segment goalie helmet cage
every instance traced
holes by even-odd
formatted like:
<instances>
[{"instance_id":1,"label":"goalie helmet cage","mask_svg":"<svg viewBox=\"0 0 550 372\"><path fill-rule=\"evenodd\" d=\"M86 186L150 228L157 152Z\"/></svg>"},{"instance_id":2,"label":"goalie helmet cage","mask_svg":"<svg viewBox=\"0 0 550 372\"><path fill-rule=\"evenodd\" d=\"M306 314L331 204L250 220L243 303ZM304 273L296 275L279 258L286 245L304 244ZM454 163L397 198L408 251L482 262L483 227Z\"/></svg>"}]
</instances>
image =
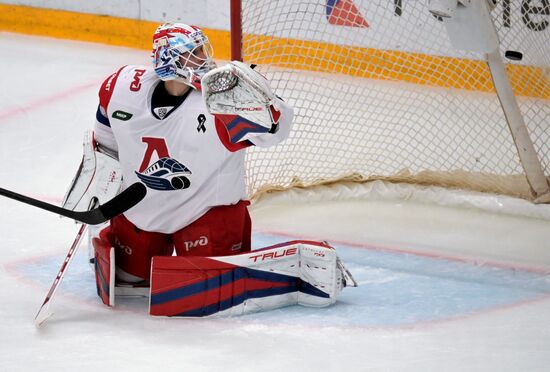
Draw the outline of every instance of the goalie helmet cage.
<instances>
[{"instance_id":1,"label":"goalie helmet cage","mask_svg":"<svg viewBox=\"0 0 550 372\"><path fill-rule=\"evenodd\" d=\"M544 184L542 192L530 184L514 142L518 140L511 132L494 86L485 54L453 49L443 23L428 11L428 1L396 0L392 1L342 0L231 0L232 58L257 65L256 69L269 79L275 91L295 108L295 123L289 139L273 149L252 148L247 154L247 180L249 196L256 196L267 190L309 186L340 181L365 181L378 179L502 194L532 200L547 194L550 165L550 0L501 0L491 13L500 41L500 54L514 57L505 61L505 70L521 112L536 156L534 162Z\"/></svg>"}]
</instances>

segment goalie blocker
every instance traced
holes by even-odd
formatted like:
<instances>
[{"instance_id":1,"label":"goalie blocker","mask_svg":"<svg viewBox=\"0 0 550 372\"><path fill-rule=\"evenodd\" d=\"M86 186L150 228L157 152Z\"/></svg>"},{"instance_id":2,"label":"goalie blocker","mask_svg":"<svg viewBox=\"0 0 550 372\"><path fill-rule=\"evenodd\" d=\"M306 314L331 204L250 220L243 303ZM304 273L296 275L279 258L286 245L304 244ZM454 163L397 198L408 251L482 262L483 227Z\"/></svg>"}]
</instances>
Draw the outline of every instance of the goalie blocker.
<instances>
[{"instance_id":1,"label":"goalie blocker","mask_svg":"<svg viewBox=\"0 0 550 372\"><path fill-rule=\"evenodd\" d=\"M296 304L313 307L324 307L333 304L344 287L357 285L352 276L339 259L334 248L325 243L310 241L292 241L286 243L239 255L217 257L181 256L154 256L152 262L149 296L150 300L150 314L156 316L200 317L211 316L233 316L274 309ZM96 251L96 274L98 293L106 305L114 306L115 294L129 295L133 293L128 286L115 285L115 264L112 249L99 238L93 240ZM132 290L134 295L144 294L144 287L137 287Z\"/></svg>"}]
</instances>

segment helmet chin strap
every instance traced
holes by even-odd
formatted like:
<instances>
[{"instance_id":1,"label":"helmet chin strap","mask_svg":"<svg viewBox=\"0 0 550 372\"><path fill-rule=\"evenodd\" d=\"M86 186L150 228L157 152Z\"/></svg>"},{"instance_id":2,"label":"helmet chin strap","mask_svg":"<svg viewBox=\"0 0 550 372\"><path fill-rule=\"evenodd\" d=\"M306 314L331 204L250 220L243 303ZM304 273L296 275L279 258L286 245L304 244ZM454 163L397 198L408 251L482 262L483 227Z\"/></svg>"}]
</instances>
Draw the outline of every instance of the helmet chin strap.
<instances>
[{"instance_id":1,"label":"helmet chin strap","mask_svg":"<svg viewBox=\"0 0 550 372\"><path fill-rule=\"evenodd\" d=\"M176 76L174 79L175 81L186 84L192 88L200 90L200 76L195 73L191 68L187 67L185 68L176 68Z\"/></svg>"},{"instance_id":2,"label":"helmet chin strap","mask_svg":"<svg viewBox=\"0 0 550 372\"><path fill-rule=\"evenodd\" d=\"M191 87L200 91L201 89L201 79L204 74L213 68L215 68L215 63L213 62L210 63L206 60L202 67L198 69L193 69L189 67L182 67L184 68L176 67L176 76L174 80L188 85Z\"/></svg>"}]
</instances>

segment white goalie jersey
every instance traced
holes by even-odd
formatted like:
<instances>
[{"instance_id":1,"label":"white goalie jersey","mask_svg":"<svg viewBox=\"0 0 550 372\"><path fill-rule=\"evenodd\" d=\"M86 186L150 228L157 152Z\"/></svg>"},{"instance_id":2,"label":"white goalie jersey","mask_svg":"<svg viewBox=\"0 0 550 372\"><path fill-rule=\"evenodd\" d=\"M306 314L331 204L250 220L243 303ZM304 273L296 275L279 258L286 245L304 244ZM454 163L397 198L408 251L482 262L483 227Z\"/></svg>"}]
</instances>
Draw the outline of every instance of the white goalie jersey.
<instances>
[{"instance_id":1,"label":"white goalie jersey","mask_svg":"<svg viewBox=\"0 0 550 372\"><path fill-rule=\"evenodd\" d=\"M293 115L292 108L277 97L277 107L280 114L276 131L258 133L251 137L242 134L255 124L247 119L237 116L209 114L200 90L191 89L183 103L167 115L160 107L153 113L151 99L154 89L160 82L153 69L140 66L125 66L103 83L99 94L100 100L94 131L95 139L100 146L117 153L123 176L123 186L142 181L148 188L147 196L143 201L125 213L126 218L140 229L165 233L172 233L190 224L214 206L234 204L245 198L245 182L244 151L239 151L251 145L273 145L288 137Z\"/></svg>"}]
</instances>

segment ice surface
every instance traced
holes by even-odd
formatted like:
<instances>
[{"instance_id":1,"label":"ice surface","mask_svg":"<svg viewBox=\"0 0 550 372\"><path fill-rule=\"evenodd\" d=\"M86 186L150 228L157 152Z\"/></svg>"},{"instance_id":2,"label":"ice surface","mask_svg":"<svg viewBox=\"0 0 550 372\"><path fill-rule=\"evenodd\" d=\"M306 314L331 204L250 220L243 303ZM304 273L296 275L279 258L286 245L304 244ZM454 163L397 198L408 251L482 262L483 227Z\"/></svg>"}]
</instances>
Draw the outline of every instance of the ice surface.
<instances>
[{"instance_id":1,"label":"ice surface","mask_svg":"<svg viewBox=\"0 0 550 372\"><path fill-rule=\"evenodd\" d=\"M543 220L400 201L356 201L264 204L253 209L255 247L297 238L311 238L331 241L357 280L360 287L345 289L338 304L326 309L294 307L229 319L174 319L148 317L144 298L119 300L116 309L104 308L97 297L85 247L80 249L52 304L54 315L42 329L36 329L32 321L78 229L71 221L2 197L0 201L0 294L4 304L0 308L0 371L325 371L548 371L550 361L550 223ZM123 64L148 63L148 52L90 44L0 33L1 64L0 117L0 186L58 204L80 161L83 131L92 124L96 108L98 86L104 78Z\"/></svg>"}]
</instances>

